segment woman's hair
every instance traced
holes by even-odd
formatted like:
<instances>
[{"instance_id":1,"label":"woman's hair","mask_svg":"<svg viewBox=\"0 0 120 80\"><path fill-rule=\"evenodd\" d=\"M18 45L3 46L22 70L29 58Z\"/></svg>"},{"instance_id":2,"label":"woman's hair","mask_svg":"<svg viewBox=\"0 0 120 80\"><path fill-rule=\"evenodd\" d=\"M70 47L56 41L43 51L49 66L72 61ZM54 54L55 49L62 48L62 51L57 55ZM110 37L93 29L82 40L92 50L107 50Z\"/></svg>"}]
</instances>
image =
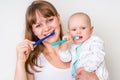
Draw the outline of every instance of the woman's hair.
<instances>
[{"instance_id":1,"label":"woman's hair","mask_svg":"<svg viewBox=\"0 0 120 80\"><path fill-rule=\"evenodd\" d=\"M54 16L58 17L58 13L54 6L50 3L48 1L40 0L36 0L32 2L32 3L28 8L26 12L26 24L25 35L25 39L28 39L32 41L36 41L40 39L38 38L34 35L34 34L32 30L32 25L35 24L37 19L36 18L36 12L40 11L39 12L43 15L43 17L47 18L48 17ZM37 59L40 54L43 50L44 49L44 45L41 43L38 45L37 45L35 49L33 49L35 50L31 52L25 64L26 71L30 73L31 73L29 70L29 66L30 66L32 70L37 71L35 68L35 66L36 66L40 67L41 66L38 66L37 61ZM61 24L60 25L60 39L61 39L63 34Z\"/></svg>"}]
</instances>

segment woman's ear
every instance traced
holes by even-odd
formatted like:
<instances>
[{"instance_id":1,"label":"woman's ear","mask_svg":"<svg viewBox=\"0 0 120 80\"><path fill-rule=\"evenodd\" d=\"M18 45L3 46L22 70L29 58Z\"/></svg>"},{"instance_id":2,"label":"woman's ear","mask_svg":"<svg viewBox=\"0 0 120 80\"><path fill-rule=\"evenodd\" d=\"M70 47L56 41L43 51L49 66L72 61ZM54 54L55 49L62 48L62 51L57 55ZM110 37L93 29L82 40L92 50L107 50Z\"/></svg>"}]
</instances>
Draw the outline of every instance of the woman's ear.
<instances>
[{"instance_id":1,"label":"woman's ear","mask_svg":"<svg viewBox=\"0 0 120 80\"><path fill-rule=\"evenodd\" d=\"M61 23L60 14L58 14L57 17L60 23Z\"/></svg>"},{"instance_id":2,"label":"woman's ear","mask_svg":"<svg viewBox=\"0 0 120 80\"><path fill-rule=\"evenodd\" d=\"M57 14L57 16L59 19L60 21L60 14Z\"/></svg>"},{"instance_id":3,"label":"woman's ear","mask_svg":"<svg viewBox=\"0 0 120 80\"><path fill-rule=\"evenodd\" d=\"M57 15L60 17L60 16L59 12Z\"/></svg>"}]
</instances>

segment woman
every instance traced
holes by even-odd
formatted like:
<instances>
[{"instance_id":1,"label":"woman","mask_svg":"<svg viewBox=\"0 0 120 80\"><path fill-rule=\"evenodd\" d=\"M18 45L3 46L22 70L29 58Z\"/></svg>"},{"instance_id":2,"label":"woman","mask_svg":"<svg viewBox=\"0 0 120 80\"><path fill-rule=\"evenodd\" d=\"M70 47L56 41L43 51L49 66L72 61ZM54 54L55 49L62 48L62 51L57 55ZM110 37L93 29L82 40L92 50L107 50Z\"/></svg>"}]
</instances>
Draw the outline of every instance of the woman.
<instances>
[{"instance_id":1,"label":"woman","mask_svg":"<svg viewBox=\"0 0 120 80\"><path fill-rule=\"evenodd\" d=\"M70 63L63 63L60 59L58 55L59 46L52 47L50 44L53 42L60 40L62 36L63 35L60 21L60 17L58 13L52 4L46 1L40 0L35 0L37 1L33 1L32 3L28 8L26 14L26 23L25 36L25 40L17 45L17 60L16 65L15 80L74 80L74 78L72 78L70 70ZM84 80L88 80L88 78L91 80L98 80L96 75L93 73L89 73L83 70L84 69L79 69L77 73L76 80L80 80L80 79ZM52 32L56 33L46 39L41 43L35 46L33 46L34 42L50 34Z\"/></svg>"}]
</instances>

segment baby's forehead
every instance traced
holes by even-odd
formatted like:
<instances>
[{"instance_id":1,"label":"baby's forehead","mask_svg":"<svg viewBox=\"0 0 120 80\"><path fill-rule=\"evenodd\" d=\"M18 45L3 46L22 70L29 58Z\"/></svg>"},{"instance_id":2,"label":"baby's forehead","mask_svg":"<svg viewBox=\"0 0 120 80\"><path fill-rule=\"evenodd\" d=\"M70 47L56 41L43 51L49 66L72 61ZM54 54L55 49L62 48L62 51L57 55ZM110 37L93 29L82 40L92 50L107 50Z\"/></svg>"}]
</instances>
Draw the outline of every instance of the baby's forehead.
<instances>
[{"instance_id":1,"label":"baby's forehead","mask_svg":"<svg viewBox=\"0 0 120 80\"><path fill-rule=\"evenodd\" d=\"M86 16L82 15L76 15L72 16L68 21L68 24L77 23L75 24L81 23L85 23L86 25L89 21L89 20Z\"/></svg>"},{"instance_id":2,"label":"baby's forehead","mask_svg":"<svg viewBox=\"0 0 120 80\"><path fill-rule=\"evenodd\" d=\"M89 17L83 14L76 14L70 17L71 21L73 19L82 19L80 18L84 19L82 18L86 19L89 19Z\"/></svg>"},{"instance_id":3,"label":"baby's forehead","mask_svg":"<svg viewBox=\"0 0 120 80\"><path fill-rule=\"evenodd\" d=\"M68 25L72 23L83 23L91 25L91 21L88 15L84 13L77 13L75 14L74 14L70 17L68 21Z\"/></svg>"}]
</instances>

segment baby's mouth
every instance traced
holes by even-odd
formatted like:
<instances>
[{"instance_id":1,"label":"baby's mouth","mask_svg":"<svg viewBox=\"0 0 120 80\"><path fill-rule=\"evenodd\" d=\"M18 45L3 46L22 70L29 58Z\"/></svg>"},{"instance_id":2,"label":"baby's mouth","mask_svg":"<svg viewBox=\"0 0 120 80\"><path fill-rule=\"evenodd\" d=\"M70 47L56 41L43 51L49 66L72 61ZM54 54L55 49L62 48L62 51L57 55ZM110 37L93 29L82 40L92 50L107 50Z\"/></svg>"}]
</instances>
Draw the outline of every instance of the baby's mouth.
<instances>
[{"instance_id":1,"label":"baby's mouth","mask_svg":"<svg viewBox=\"0 0 120 80\"><path fill-rule=\"evenodd\" d=\"M81 39L84 37L82 36L78 36L74 39L78 39L76 40Z\"/></svg>"}]
</instances>

